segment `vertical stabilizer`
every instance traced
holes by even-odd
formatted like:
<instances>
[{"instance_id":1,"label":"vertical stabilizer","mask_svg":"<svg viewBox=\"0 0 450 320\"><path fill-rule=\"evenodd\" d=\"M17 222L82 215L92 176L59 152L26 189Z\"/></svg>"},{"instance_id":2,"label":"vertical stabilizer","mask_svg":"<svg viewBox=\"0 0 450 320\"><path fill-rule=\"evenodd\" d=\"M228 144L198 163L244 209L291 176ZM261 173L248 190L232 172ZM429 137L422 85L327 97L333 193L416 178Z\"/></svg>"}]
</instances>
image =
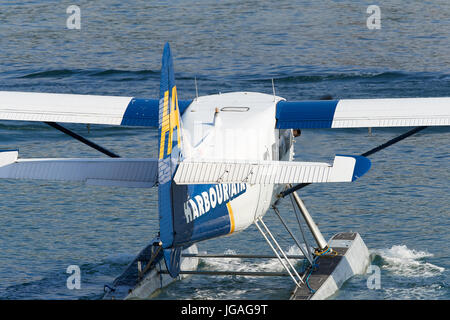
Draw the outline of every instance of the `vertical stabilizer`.
<instances>
[{"instance_id":1,"label":"vertical stabilizer","mask_svg":"<svg viewBox=\"0 0 450 320\"><path fill-rule=\"evenodd\" d=\"M173 215L174 207L173 203L178 194L183 194L183 190L179 190L174 184L172 180L179 162L182 156L181 151L181 120L178 106L177 91L174 77L172 56L170 50L170 45L165 43L162 61L160 86L159 109L159 127L158 174L159 186L158 191L159 201L158 199L160 224L160 238L162 242L167 269L172 277L176 277L179 272L180 258L181 248L173 248L174 236L174 222Z\"/></svg>"}]
</instances>

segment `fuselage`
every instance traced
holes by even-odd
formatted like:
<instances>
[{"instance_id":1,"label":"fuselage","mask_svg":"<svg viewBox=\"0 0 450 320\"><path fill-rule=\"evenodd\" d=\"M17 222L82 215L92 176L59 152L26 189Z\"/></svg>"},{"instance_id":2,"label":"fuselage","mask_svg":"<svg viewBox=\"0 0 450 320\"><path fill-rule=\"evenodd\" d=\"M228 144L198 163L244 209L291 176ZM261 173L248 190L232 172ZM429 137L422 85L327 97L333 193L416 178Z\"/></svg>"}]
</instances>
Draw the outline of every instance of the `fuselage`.
<instances>
[{"instance_id":1,"label":"fuselage","mask_svg":"<svg viewBox=\"0 0 450 320\"><path fill-rule=\"evenodd\" d=\"M200 97L194 100L183 114L182 119L182 142L183 154L185 158L212 160L274 160L291 161L293 157L292 136L292 130L281 130L275 129L275 117L276 103L284 99L272 95L248 92L236 92ZM241 184L194 185L190 187L185 205L186 220L189 222L201 217L211 216L211 218L223 217L222 221L229 219L229 230L222 230L222 235L244 230L259 217L264 215L278 194L282 185Z\"/></svg>"}]
</instances>

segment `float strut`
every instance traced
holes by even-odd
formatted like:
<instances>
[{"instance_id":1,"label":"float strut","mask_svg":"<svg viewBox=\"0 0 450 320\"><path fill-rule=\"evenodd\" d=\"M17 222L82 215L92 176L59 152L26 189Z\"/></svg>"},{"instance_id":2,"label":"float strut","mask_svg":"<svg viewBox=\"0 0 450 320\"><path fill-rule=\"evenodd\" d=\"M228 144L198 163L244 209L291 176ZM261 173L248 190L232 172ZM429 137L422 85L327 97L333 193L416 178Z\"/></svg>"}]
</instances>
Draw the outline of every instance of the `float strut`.
<instances>
[{"instance_id":1,"label":"float strut","mask_svg":"<svg viewBox=\"0 0 450 320\"><path fill-rule=\"evenodd\" d=\"M307 250L305 253L305 251L299 242L290 229L281 216L278 209L274 206L272 206L273 209L276 214L282 223L283 225L291 236L299 249L301 250L303 254L307 259L310 263L312 266L313 264L313 258L308 249L308 245L305 241L306 248L307 246Z\"/></svg>"},{"instance_id":2,"label":"float strut","mask_svg":"<svg viewBox=\"0 0 450 320\"><path fill-rule=\"evenodd\" d=\"M300 283L297 279L302 283L304 283L302 279L298 273L295 268L289 260L287 256L273 236L268 228L263 221L261 217L259 217L254 222L256 226L262 235L265 239L272 250L275 254L282 265L288 273L291 278L298 287L300 287ZM266 232L259 226L258 221L261 223ZM284 261L277 251L277 248L284 258ZM270 239L272 240L276 247L271 243Z\"/></svg>"},{"instance_id":3,"label":"float strut","mask_svg":"<svg viewBox=\"0 0 450 320\"><path fill-rule=\"evenodd\" d=\"M321 252L322 251L328 249L328 245L319 229L312 218L303 202L296 192L294 191L292 194L295 201L304 219L314 238Z\"/></svg>"}]
</instances>

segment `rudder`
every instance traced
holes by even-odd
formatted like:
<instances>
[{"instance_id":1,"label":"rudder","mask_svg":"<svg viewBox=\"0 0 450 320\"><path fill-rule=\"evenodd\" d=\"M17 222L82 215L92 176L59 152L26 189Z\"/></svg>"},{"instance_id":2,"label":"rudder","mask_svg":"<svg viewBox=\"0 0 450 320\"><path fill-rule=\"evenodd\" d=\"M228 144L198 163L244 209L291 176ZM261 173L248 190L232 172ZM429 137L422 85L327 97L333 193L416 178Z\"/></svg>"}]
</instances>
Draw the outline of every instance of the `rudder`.
<instances>
[{"instance_id":1,"label":"rudder","mask_svg":"<svg viewBox=\"0 0 450 320\"><path fill-rule=\"evenodd\" d=\"M173 200L177 195L173 193L173 179L178 163L182 156L181 151L181 120L178 105L177 92L173 68L173 63L169 44L165 43L162 61L160 86L159 115L159 125L158 176L159 185L158 192L158 198L160 225L160 237L164 251L164 256L167 269L169 273L172 277L176 277L179 273L181 248L173 248L174 237Z\"/></svg>"}]
</instances>

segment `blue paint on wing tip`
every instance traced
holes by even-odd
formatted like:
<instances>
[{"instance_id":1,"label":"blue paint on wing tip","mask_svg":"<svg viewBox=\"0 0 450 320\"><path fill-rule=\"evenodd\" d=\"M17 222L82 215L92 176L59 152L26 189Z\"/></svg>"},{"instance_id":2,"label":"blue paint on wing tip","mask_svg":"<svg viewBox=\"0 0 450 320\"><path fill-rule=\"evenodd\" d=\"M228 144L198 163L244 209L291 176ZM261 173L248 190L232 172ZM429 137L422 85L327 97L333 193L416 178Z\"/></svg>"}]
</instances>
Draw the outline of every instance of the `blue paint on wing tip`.
<instances>
[{"instance_id":1,"label":"blue paint on wing tip","mask_svg":"<svg viewBox=\"0 0 450 320\"><path fill-rule=\"evenodd\" d=\"M367 158L363 156L348 155L344 155L340 154L337 156L342 156L355 158L356 161L352 178L352 182L361 177L370 170L371 166L371 161Z\"/></svg>"},{"instance_id":2,"label":"blue paint on wing tip","mask_svg":"<svg viewBox=\"0 0 450 320\"><path fill-rule=\"evenodd\" d=\"M371 161L367 158L363 156L353 156L356 160L355 166L353 174L352 181L354 181L359 178L361 177L370 170L371 166Z\"/></svg>"}]
</instances>

